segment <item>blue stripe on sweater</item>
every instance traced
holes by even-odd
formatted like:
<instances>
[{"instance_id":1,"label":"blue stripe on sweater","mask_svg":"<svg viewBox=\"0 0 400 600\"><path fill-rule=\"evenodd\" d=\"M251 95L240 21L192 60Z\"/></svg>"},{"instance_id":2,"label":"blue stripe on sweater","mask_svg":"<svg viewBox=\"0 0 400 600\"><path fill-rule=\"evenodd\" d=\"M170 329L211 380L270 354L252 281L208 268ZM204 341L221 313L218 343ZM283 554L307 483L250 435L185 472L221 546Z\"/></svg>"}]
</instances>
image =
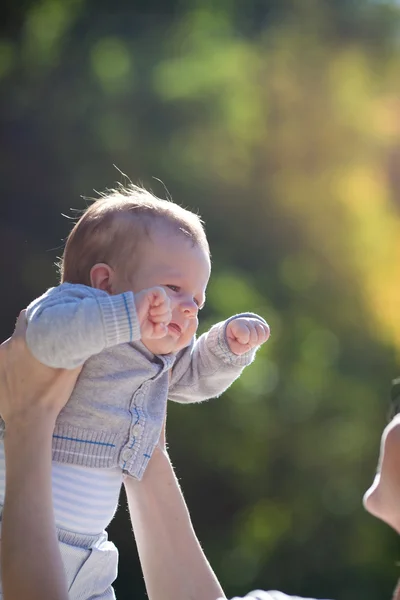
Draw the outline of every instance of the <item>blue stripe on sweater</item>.
<instances>
[{"instance_id":1,"label":"blue stripe on sweater","mask_svg":"<svg viewBox=\"0 0 400 600\"><path fill-rule=\"evenodd\" d=\"M129 311L128 304L127 302L125 293L122 293L122 295L126 311L129 325L130 333L130 341L134 340L133 339L133 330L131 318Z\"/></svg>"}]
</instances>

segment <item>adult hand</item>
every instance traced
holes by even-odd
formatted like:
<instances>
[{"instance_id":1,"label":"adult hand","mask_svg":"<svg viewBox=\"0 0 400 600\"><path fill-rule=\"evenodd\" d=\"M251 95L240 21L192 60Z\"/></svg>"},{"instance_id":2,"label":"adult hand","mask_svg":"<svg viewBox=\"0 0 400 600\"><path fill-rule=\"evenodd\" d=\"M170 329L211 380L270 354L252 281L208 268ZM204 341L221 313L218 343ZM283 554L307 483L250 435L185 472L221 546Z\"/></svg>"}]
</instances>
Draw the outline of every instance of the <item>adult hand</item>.
<instances>
[{"instance_id":1,"label":"adult hand","mask_svg":"<svg viewBox=\"0 0 400 600\"><path fill-rule=\"evenodd\" d=\"M27 422L32 417L41 416L45 413L48 418L55 420L61 410L68 400L80 372L81 368L70 370L50 368L37 361L30 352L25 341L26 326L25 311L22 311L17 321L15 330L11 338L0 345L0 414L6 423L15 422Z\"/></svg>"}]
</instances>

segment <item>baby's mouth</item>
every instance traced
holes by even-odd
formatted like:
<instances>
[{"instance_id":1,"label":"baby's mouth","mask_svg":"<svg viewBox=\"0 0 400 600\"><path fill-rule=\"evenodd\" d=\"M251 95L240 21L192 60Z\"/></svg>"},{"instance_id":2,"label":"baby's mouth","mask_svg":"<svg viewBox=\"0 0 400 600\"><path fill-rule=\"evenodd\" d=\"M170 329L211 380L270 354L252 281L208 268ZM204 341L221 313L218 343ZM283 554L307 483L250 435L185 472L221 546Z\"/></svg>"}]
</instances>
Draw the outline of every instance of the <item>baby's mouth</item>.
<instances>
[{"instance_id":1,"label":"baby's mouth","mask_svg":"<svg viewBox=\"0 0 400 600\"><path fill-rule=\"evenodd\" d=\"M178 324L174 323L170 323L168 326L168 330L172 333L173 333L177 335L181 335L182 331L180 326Z\"/></svg>"}]
</instances>

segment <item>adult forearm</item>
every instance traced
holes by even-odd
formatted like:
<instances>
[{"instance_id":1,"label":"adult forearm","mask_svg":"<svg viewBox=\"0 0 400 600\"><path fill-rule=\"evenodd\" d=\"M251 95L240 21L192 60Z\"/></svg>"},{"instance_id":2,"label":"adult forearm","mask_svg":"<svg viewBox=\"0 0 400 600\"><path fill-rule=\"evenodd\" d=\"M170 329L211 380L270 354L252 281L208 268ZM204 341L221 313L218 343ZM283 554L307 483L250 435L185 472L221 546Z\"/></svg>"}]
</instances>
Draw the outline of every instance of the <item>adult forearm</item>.
<instances>
[{"instance_id":1,"label":"adult forearm","mask_svg":"<svg viewBox=\"0 0 400 600\"><path fill-rule=\"evenodd\" d=\"M1 540L1 565L4 600L42 600L48 598L54 600L68 600L68 594L61 556L59 551L53 513L51 479L51 444L53 424L45 421L39 418L26 424L8 424L5 439L6 467L6 487Z\"/></svg>"},{"instance_id":2,"label":"adult forearm","mask_svg":"<svg viewBox=\"0 0 400 600\"><path fill-rule=\"evenodd\" d=\"M213 600L226 597L213 571L202 550L193 528L187 507L168 456L157 448L141 483L128 476L125 485L131 518L148 594L150 600Z\"/></svg>"}]
</instances>

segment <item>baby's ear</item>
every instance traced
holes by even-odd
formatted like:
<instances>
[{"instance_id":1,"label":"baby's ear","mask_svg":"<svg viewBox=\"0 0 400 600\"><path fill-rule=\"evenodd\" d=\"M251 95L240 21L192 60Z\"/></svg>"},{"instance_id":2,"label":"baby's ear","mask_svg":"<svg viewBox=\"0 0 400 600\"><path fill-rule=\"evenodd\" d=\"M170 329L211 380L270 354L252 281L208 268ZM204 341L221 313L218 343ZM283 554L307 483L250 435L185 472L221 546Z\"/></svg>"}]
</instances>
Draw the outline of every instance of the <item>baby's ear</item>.
<instances>
[{"instance_id":1,"label":"baby's ear","mask_svg":"<svg viewBox=\"0 0 400 600\"><path fill-rule=\"evenodd\" d=\"M110 266L105 263L98 263L91 268L90 275L91 286L94 288L103 290L110 294L114 293L113 292L113 288L114 270Z\"/></svg>"}]
</instances>

